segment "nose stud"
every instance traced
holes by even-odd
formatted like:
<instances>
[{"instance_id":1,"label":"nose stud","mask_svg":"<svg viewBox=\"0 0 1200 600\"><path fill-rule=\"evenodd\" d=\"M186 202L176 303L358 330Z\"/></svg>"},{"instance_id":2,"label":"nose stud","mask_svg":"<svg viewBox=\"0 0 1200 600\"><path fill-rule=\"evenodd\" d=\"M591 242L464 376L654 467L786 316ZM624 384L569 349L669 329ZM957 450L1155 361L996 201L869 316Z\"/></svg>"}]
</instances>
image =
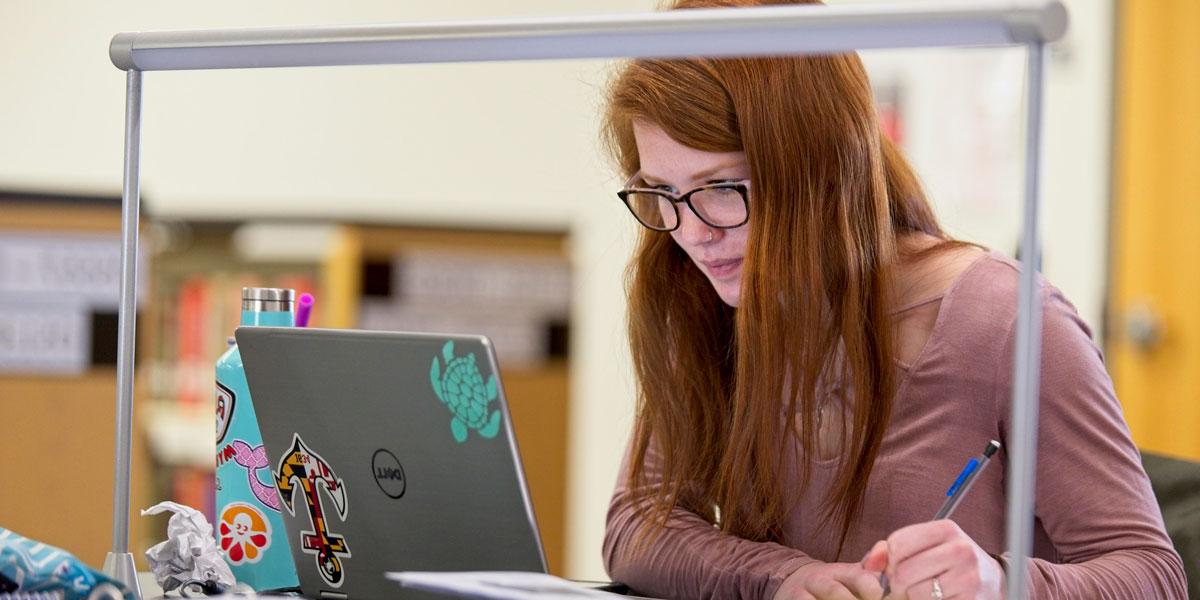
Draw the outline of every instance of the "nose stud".
<instances>
[{"instance_id":1,"label":"nose stud","mask_svg":"<svg viewBox=\"0 0 1200 600\"><path fill-rule=\"evenodd\" d=\"M706 236L705 242L712 242L714 238L714 234L712 230L713 229L708 229L707 234L707 238Z\"/></svg>"}]
</instances>

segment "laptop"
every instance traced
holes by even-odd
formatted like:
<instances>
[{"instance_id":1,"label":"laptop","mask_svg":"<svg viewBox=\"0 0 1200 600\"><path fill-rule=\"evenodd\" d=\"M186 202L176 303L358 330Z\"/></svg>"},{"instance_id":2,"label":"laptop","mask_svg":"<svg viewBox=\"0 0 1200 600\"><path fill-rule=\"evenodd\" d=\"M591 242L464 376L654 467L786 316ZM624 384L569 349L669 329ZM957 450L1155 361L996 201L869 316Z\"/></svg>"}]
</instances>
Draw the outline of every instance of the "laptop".
<instances>
[{"instance_id":1,"label":"laptop","mask_svg":"<svg viewBox=\"0 0 1200 600\"><path fill-rule=\"evenodd\" d=\"M545 560L492 344L483 336L287 328L243 327L236 334L263 440L283 502L285 527L304 597L381 599L426 596L419 592L404 590L383 576L388 571L463 571L496 570L546 572Z\"/></svg>"}]
</instances>

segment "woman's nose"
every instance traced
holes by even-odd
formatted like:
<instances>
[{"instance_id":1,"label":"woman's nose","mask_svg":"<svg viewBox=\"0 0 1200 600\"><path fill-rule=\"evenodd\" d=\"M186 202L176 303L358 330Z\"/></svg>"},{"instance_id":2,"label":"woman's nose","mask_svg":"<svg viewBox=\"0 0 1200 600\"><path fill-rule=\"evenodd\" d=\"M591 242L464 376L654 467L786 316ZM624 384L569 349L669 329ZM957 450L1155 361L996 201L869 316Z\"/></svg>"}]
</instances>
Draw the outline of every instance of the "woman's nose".
<instances>
[{"instance_id":1,"label":"woman's nose","mask_svg":"<svg viewBox=\"0 0 1200 600\"><path fill-rule=\"evenodd\" d=\"M679 205L680 223L678 230L678 234L683 241L690 244L700 244L708 242L714 239L715 234L712 228L699 219L694 213L686 204Z\"/></svg>"}]
</instances>

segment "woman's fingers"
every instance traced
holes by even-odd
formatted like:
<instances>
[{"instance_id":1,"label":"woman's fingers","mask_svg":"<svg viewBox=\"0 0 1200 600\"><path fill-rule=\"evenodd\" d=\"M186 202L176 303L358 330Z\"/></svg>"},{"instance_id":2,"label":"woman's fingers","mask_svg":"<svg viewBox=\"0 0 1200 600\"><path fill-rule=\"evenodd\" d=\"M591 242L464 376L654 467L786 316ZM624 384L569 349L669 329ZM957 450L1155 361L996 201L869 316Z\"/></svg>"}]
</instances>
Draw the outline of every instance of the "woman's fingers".
<instances>
[{"instance_id":1,"label":"woman's fingers","mask_svg":"<svg viewBox=\"0 0 1200 600\"><path fill-rule=\"evenodd\" d=\"M883 592L877 573L873 573L856 568L842 575L838 580L851 591L854 598L862 600L880 600L883 596Z\"/></svg>"},{"instance_id":2,"label":"woman's fingers","mask_svg":"<svg viewBox=\"0 0 1200 600\"><path fill-rule=\"evenodd\" d=\"M924 600L941 598L945 600L953 600L967 598L973 598L974 596L962 595L954 591L963 589L948 585L946 580L942 578L937 578L938 588L941 592L940 596L935 593L933 579L922 581L909 588L902 594L892 594L887 600L905 599L910 600Z\"/></svg>"},{"instance_id":3,"label":"woman's fingers","mask_svg":"<svg viewBox=\"0 0 1200 600\"><path fill-rule=\"evenodd\" d=\"M889 554L888 549L887 542L881 540L872 547L863 558L861 562L862 568L868 571L872 571L879 573L885 571L888 565Z\"/></svg>"},{"instance_id":4,"label":"woman's fingers","mask_svg":"<svg viewBox=\"0 0 1200 600\"><path fill-rule=\"evenodd\" d=\"M952 540L909 557L893 567L889 576L890 585L893 592L900 593L922 583L931 585L933 578L942 576L951 571L974 571L975 557L974 550L968 537Z\"/></svg>"},{"instance_id":5,"label":"woman's fingers","mask_svg":"<svg viewBox=\"0 0 1200 600\"><path fill-rule=\"evenodd\" d=\"M1001 566L955 524L949 521L937 521L913 526L896 532L888 541L889 565L887 570L892 598L923 600L931 598L954 598L997 597L1003 588L1003 572ZM934 591L935 580L940 588L940 594ZM928 536L922 541L919 536Z\"/></svg>"},{"instance_id":6,"label":"woman's fingers","mask_svg":"<svg viewBox=\"0 0 1200 600\"><path fill-rule=\"evenodd\" d=\"M814 582L814 586L806 590L814 597L819 600L863 600L839 581L835 580L826 580L821 582Z\"/></svg>"},{"instance_id":7,"label":"woman's fingers","mask_svg":"<svg viewBox=\"0 0 1200 600\"><path fill-rule=\"evenodd\" d=\"M941 544L951 539L962 535L961 529L953 521L945 520L940 520L911 525L900 529L891 534L886 541L889 557L889 567L893 568L910 557Z\"/></svg>"},{"instance_id":8,"label":"woman's fingers","mask_svg":"<svg viewBox=\"0 0 1200 600\"><path fill-rule=\"evenodd\" d=\"M877 574L864 570L859 563L813 563L800 568L787 578L776 593L775 600L882 600L882 593Z\"/></svg>"}]
</instances>

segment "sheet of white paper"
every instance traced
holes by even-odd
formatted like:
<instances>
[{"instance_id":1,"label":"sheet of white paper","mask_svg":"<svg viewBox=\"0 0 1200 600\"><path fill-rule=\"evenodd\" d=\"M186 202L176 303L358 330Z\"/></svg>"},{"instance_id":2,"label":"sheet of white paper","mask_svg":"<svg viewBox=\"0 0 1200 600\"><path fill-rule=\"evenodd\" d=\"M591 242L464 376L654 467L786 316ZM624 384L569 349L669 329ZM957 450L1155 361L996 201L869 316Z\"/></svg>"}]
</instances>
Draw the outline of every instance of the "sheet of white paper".
<instances>
[{"instance_id":1,"label":"sheet of white paper","mask_svg":"<svg viewBox=\"0 0 1200 600\"><path fill-rule=\"evenodd\" d=\"M146 550L146 556L158 583L164 591L171 591L190 581L215 582L225 588L230 588L236 584L232 571L221 555L214 536L212 527L202 513L190 507L165 500L141 512L142 516L153 515L168 511L172 513L168 523L167 539Z\"/></svg>"},{"instance_id":2,"label":"sheet of white paper","mask_svg":"<svg viewBox=\"0 0 1200 600\"><path fill-rule=\"evenodd\" d=\"M398 582L401 586L463 597L499 600L522 600L558 598L578 600L594 598L608 599L625 598L619 595L587 588L575 583L548 574L521 572L417 572L390 572L385 575L388 579Z\"/></svg>"}]
</instances>

